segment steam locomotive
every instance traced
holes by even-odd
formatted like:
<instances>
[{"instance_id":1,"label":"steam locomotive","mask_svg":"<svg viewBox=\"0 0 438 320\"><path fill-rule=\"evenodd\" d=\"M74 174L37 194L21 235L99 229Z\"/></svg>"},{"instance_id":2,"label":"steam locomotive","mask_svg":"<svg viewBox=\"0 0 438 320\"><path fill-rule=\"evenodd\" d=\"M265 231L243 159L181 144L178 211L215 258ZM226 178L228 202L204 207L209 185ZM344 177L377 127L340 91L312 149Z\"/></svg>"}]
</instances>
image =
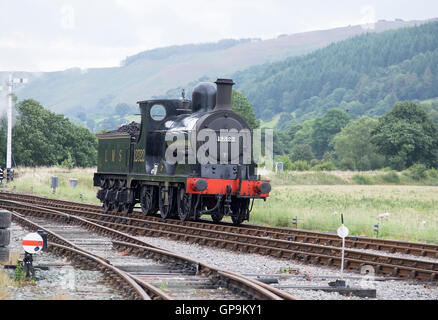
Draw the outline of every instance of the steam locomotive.
<instances>
[{"instance_id":1,"label":"steam locomotive","mask_svg":"<svg viewBox=\"0 0 438 320\"><path fill-rule=\"evenodd\" d=\"M245 154L244 135L234 135L230 133L250 132L248 124L231 109L231 101L233 81L229 79L219 79L214 83L204 82L199 84L194 88L191 101L186 99L150 100L138 102L141 112L141 122L123 126L116 130L98 135L98 167L93 180L95 186L100 187L96 197L103 203L104 212L112 211L130 213L138 202L144 215L154 215L159 211L162 219L177 218L184 220L197 220L203 215L210 215L213 221L217 223L225 216L230 216L234 224L238 225L249 218L254 199L267 199L271 190L270 182L262 180L257 175L257 165L250 153L249 160ZM198 139L203 130L216 135L203 139ZM197 161L201 154L208 161ZM205 149L206 141L210 142L210 149Z\"/></svg>"}]
</instances>

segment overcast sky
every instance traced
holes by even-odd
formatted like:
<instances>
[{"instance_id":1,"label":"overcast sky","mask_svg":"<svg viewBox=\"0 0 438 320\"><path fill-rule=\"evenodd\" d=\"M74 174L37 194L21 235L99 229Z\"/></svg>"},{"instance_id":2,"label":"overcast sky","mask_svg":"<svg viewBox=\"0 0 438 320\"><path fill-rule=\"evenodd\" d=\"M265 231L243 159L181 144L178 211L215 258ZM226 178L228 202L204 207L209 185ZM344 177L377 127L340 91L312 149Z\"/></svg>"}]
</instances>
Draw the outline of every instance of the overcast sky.
<instances>
[{"instance_id":1,"label":"overcast sky","mask_svg":"<svg viewBox=\"0 0 438 320\"><path fill-rule=\"evenodd\" d=\"M299 0L187 0L183 1L167 0L23 0L0 0L0 71L51 71L77 67L85 68L96 67L116 66L127 56L149 49L177 44L211 42L226 38L238 38L259 37L263 39L273 38L281 34L286 34L373 22L381 19L392 20L399 18L406 20L438 18L438 0Z\"/></svg>"}]
</instances>

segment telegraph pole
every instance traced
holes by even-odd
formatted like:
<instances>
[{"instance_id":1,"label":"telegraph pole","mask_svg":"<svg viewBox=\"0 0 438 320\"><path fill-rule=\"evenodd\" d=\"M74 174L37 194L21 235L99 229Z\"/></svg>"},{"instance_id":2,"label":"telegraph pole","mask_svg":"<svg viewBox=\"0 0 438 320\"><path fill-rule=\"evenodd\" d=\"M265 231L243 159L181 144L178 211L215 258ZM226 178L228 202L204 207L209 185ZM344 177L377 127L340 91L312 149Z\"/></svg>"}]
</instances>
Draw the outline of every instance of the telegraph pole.
<instances>
[{"instance_id":1,"label":"telegraph pole","mask_svg":"<svg viewBox=\"0 0 438 320\"><path fill-rule=\"evenodd\" d=\"M7 141L7 150L6 167L6 171L7 183L13 179L12 160L12 123L13 101L13 83L21 84L19 83L25 84L28 80L24 78L13 78L12 73L11 73L7 82L8 90L8 105L7 116L8 120Z\"/></svg>"},{"instance_id":2,"label":"telegraph pole","mask_svg":"<svg viewBox=\"0 0 438 320\"><path fill-rule=\"evenodd\" d=\"M13 79L12 74L9 75L8 88L8 106L7 115L8 121L7 142L7 155L6 164L7 172L6 177L7 175L7 181L11 180L10 179L12 166L12 111L12 106L13 102L12 98L13 86Z\"/></svg>"}]
</instances>

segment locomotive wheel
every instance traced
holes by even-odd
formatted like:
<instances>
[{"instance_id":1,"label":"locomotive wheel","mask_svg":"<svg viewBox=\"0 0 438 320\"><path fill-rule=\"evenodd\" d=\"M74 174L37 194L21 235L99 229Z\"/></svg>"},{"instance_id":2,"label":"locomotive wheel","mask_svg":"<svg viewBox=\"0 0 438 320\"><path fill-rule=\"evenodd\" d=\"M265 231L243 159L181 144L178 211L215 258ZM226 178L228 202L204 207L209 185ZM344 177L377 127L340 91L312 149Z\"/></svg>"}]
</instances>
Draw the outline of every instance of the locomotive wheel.
<instances>
[{"instance_id":1,"label":"locomotive wheel","mask_svg":"<svg viewBox=\"0 0 438 320\"><path fill-rule=\"evenodd\" d=\"M153 187L149 186L144 186L141 190L141 196L140 201L143 214L144 214L148 216L152 215L156 213L156 207L155 203L154 198L155 191Z\"/></svg>"},{"instance_id":2,"label":"locomotive wheel","mask_svg":"<svg viewBox=\"0 0 438 320\"><path fill-rule=\"evenodd\" d=\"M224 216L223 213L213 213L212 215L211 213L211 217L213 221L213 222L218 223L222 220Z\"/></svg>"},{"instance_id":3,"label":"locomotive wheel","mask_svg":"<svg viewBox=\"0 0 438 320\"><path fill-rule=\"evenodd\" d=\"M111 209L112 211L112 203L110 201L106 200L103 203L104 213L108 213Z\"/></svg>"},{"instance_id":4,"label":"locomotive wheel","mask_svg":"<svg viewBox=\"0 0 438 320\"><path fill-rule=\"evenodd\" d=\"M108 184L106 179L102 178L100 180L100 186L102 189L106 189L106 188Z\"/></svg>"},{"instance_id":5,"label":"locomotive wheel","mask_svg":"<svg viewBox=\"0 0 438 320\"><path fill-rule=\"evenodd\" d=\"M123 203L123 213L127 214L131 214L135 205L134 195L134 191L130 190L132 191L128 193L127 201ZM126 182L125 180L125 184L126 186ZM129 192L129 189L128 190Z\"/></svg>"},{"instance_id":6,"label":"locomotive wheel","mask_svg":"<svg viewBox=\"0 0 438 320\"><path fill-rule=\"evenodd\" d=\"M124 203L122 202L116 202L114 205L114 210L117 212L121 212L124 208Z\"/></svg>"},{"instance_id":7,"label":"locomotive wheel","mask_svg":"<svg viewBox=\"0 0 438 320\"><path fill-rule=\"evenodd\" d=\"M240 214L236 216L233 215L232 218L231 216L233 224L237 226L241 224L242 223L244 219L243 220L243 215L240 215Z\"/></svg>"},{"instance_id":8,"label":"locomotive wheel","mask_svg":"<svg viewBox=\"0 0 438 320\"><path fill-rule=\"evenodd\" d=\"M128 214L132 213L133 211L134 205L129 203L124 203L123 206L123 213Z\"/></svg>"},{"instance_id":9,"label":"locomotive wheel","mask_svg":"<svg viewBox=\"0 0 438 320\"><path fill-rule=\"evenodd\" d=\"M174 192L178 189L172 187L168 187L168 202L167 206L164 202L165 202L165 187L164 187L159 190L159 206L160 214L163 219L167 219L170 218L175 215L175 202L176 192Z\"/></svg>"},{"instance_id":10,"label":"locomotive wheel","mask_svg":"<svg viewBox=\"0 0 438 320\"><path fill-rule=\"evenodd\" d=\"M116 182L116 180L114 179L109 179L109 183L108 184L109 188L113 188L115 186Z\"/></svg>"},{"instance_id":11,"label":"locomotive wheel","mask_svg":"<svg viewBox=\"0 0 438 320\"><path fill-rule=\"evenodd\" d=\"M231 217L234 225L240 225L243 221L247 219L247 214L249 206L249 200L245 199L234 199L231 204L231 209L233 213Z\"/></svg>"},{"instance_id":12,"label":"locomotive wheel","mask_svg":"<svg viewBox=\"0 0 438 320\"><path fill-rule=\"evenodd\" d=\"M222 220L224 216L223 207L220 202L216 212L211 213L211 217L213 221L213 222L218 223ZM206 209L209 210L213 209L218 203L217 202L217 201L221 201L221 199L216 199L215 201L210 199L211 200L207 202Z\"/></svg>"}]
</instances>

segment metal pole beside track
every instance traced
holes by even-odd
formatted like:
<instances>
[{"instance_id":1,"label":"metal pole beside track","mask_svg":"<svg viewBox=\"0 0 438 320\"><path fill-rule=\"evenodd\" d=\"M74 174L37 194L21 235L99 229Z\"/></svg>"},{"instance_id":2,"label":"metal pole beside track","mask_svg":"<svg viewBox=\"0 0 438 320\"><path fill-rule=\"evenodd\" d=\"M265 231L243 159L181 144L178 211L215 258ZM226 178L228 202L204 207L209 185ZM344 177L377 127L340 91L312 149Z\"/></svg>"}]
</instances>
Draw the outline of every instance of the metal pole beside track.
<instances>
[{"instance_id":1,"label":"metal pole beside track","mask_svg":"<svg viewBox=\"0 0 438 320\"><path fill-rule=\"evenodd\" d=\"M11 162L12 164L11 158L12 134L12 103L13 105L12 97L13 83L13 79L12 74L9 75L8 88L8 105L7 116L8 120L7 141L7 157L6 161L7 175L8 179L6 180L9 180L9 176L8 174L10 171L12 167Z\"/></svg>"}]
</instances>

